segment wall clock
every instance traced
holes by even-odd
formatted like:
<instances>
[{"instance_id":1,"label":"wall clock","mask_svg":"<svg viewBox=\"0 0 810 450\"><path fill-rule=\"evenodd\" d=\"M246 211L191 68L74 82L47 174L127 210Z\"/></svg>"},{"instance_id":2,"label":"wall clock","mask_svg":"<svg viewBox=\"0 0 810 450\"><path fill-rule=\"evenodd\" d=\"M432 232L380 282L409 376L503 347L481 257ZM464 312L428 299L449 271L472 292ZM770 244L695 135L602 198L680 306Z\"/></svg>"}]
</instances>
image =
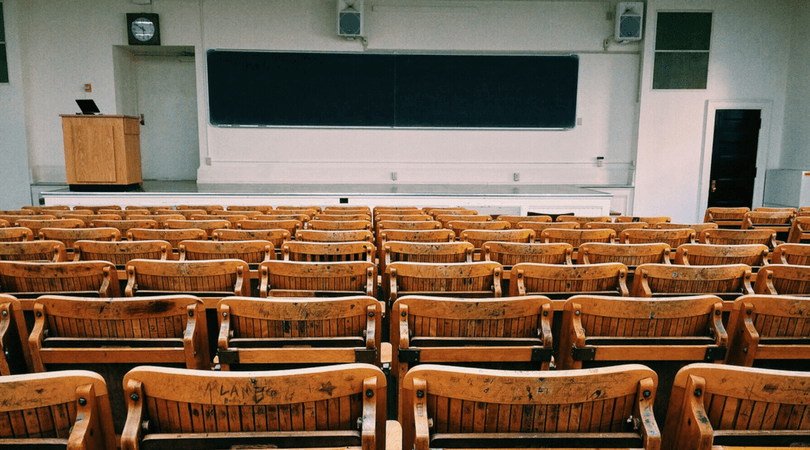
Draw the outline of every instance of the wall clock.
<instances>
[{"instance_id":1,"label":"wall clock","mask_svg":"<svg viewBox=\"0 0 810 450\"><path fill-rule=\"evenodd\" d=\"M152 13L127 13L127 27L128 43L131 45L160 45L160 40L159 19L158 14Z\"/></svg>"}]
</instances>

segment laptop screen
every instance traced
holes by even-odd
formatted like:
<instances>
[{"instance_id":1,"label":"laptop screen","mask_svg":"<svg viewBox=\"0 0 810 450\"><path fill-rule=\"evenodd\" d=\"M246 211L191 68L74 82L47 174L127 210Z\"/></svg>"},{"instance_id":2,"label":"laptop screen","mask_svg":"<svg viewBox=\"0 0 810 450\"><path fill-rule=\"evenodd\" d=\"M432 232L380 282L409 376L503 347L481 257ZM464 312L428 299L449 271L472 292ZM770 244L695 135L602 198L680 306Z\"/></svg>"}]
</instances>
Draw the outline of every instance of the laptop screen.
<instances>
[{"instance_id":1,"label":"laptop screen","mask_svg":"<svg viewBox=\"0 0 810 450\"><path fill-rule=\"evenodd\" d=\"M76 99L76 102L80 109L82 114L89 115L96 114L100 113L100 111L95 103L92 99Z\"/></svg>"}]
</instances>

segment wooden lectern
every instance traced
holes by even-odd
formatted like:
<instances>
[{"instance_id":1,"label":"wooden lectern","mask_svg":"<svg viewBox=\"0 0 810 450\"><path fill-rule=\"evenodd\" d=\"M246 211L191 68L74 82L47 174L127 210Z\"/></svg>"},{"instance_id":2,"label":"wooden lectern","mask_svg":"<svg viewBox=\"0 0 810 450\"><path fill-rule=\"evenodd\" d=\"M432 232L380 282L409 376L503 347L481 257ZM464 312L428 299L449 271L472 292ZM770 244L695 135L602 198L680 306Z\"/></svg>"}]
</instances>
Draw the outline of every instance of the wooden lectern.
<instances>
[{"instance_id":1,"label":"wooden lectern","mask_svg":"<svg viewBox=\"0 0 810 450\"><path fill-rule=\"evenodd\" d=\"M127 190L140 187L142 183L139 131L140 125L138 117L118 115L61 115L62 120L67 181L71 190Z\"/></svg>"}]
</instances>

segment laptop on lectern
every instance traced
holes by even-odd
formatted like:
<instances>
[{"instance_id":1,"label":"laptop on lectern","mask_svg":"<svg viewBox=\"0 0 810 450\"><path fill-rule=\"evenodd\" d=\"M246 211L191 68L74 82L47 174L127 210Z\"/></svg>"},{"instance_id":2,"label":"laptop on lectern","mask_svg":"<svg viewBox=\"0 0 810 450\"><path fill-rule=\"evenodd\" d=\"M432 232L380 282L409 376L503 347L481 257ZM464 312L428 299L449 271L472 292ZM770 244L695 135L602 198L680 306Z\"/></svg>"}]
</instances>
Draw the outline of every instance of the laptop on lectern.
<instances>
[{"instance_id":1,"label":"laptop on lectern","mask_svg":"<svg viewBox=\"0 0 810 450\"><path fill-rule=\"evenodd\" d=\"M100 111L95 103L92 99L77 99L75 100L81 111L81 115L90 115L99 114Z\"/></svg>"}]
</instances>

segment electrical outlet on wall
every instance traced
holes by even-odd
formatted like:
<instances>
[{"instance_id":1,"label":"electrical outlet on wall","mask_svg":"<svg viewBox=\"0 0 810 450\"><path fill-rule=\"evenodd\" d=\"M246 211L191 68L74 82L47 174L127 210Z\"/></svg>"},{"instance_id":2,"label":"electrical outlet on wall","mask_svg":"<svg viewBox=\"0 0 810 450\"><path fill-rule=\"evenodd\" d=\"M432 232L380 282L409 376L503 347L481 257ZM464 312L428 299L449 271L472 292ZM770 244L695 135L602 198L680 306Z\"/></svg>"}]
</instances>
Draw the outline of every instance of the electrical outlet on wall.
<instances>
[{"instance_id":1,"label":"electrical outlet on wall","mask_svg":"<svg viewBox=\"0 0 810 450\"><path fill-rule=\"evenodd\" d=\"M520 181L520 173L513 173L513 177L514 181Z\"/></svg>"}]
</instances>

